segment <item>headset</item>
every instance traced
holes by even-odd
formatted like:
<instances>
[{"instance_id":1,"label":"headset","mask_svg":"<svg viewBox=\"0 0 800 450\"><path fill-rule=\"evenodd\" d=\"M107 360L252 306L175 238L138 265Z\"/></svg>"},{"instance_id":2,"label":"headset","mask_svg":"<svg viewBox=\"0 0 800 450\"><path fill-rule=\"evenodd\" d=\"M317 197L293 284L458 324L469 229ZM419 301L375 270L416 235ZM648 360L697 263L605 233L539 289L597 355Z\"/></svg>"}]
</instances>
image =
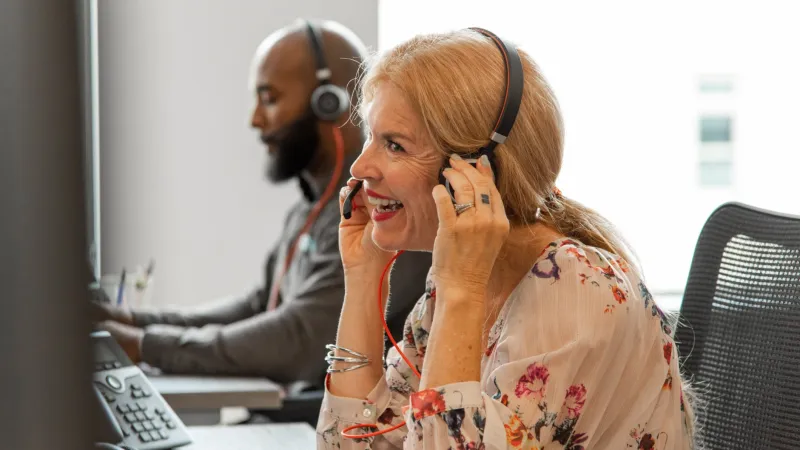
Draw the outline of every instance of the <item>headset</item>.
<instances>
[{"instance_id":1,"label":"headset","mask_svg":"<svg viewBox=\"0 0 800 450\"><path fill-rule=\"evenodd\" d=\"M498 144L503 144L511 132L520 108L524 86L524 74L521 59L515 46L487 30L480 28L473 27L469 30L477 32L489 38L501 52L505 68L506 79L504 96L501 109L495 125L490 135L488 144L474 152L464 155L459 155L467 162L475 166L479 158L485 154L488 158L495 175L495 183L498 178L495 162L494 152ZM343 205L343 217L348 220L352 214L352 200L361 188L363 184L360 180L346 198ZM444 170L450 167L448 157L439 172L438 181L448 189L452 202L456 204L454 191L449 182L443 175Z\"/></svg>"},{"instance_id":2,"label":"headset","mask_svg":"<svg viewBox=\"0 0 800 450\"><path fill-rule=\"evenodd\" d=\"M330 122L336 121L343 113L349 109L350 103L349 97L345 89L330 82L332 74L325 59L321 36L316 26L310 21L306 20L305 23L310 45L314 54L316 69L315 75L318 82L318 85L311 95L311 108L316 117L320 120Z\"/></svg>"},{"instance_id":3,"label":"headset","mask_svg":"<svg viewBox=\"0 0 800 450\"><path fill-rule=\"evenodd\" d=\"M464 160L474 166L480 157L487 155L494 169L494 151L499 144L503 144L509 135L518 114L523 94L524 76L521 59L515 46L503 40L494 34L482 28L469 28L491 39L502 53L506 76L505 91L502 106L496 123L490 135L488 144L474 152L461 156ZM398 353L417 377L421 379L421 375L397 344L389 329L384 316L384 307L382 303L382 288L387 273L398 256L403 253L402 249L396 253L384 269L379 282L377 303L383 326L388 338ZM405 420L395 425L379 431L352 435L351 431L378 428L375 424L355 424L344 429L341 433L343 437L350 439L364 439L387 433L400 428L405 425ZM349 219L352 215L353 205L353 199L364 183L360 180L344 200L342 213L345 219ZM447 188L453 202L455 203L454 191L443 175L443 171L449 167L449 157L439 172L439 182ZM495 170L495 180L497 175Z\"/></svg>"},{"instance_id":4,"label":"headset","mask_svg":"<svg viewBox=\"0 0 800 450\"><path fill-rule=\"evenodd\" d=\"M267 310L271 311L277 307L280 288L281 283L291 264L301 236L307 233L325 205L333 195L344 168L344 141L341 130L335 122L345 112L349 110L350 102L347 92L341 87L331 83L332 73L325 59L321 36L316 26L309 20L305 20L306 29L316 66L315 74L319 84L312 93L310 103L312 111L318 120L330 123L336 149L336 160L332 176L328 185L312 209L299 233L290 246L286 255L284 265L278 277L274 280L267 303Z\"/></svg>"},{"instance_id":5,"label":"headset","mask_svg":"<svg viewBox=\"0 0 800 450\"><path fill-rule=\"evenodd\" d=\"M484 155L488 157L495 175L495 182L497 182L498 176L496 169L494 152L498 144L503 144L509 135L517 117L523 94L524 78L521 59L515 46L503 40L487 30L479 28L469 28L489 38L490 38L503 55L506 75L505 92L501 109L493 130L490 135L488 144L474 152L464 155L460 155L465 161L475 166L479 158ZM454 191L449 182L443 175L444 170L450 167L448 157L439 172L439 182L445 186L450 194L452 200L455 204Z\"/></svg>"}]
</instances>

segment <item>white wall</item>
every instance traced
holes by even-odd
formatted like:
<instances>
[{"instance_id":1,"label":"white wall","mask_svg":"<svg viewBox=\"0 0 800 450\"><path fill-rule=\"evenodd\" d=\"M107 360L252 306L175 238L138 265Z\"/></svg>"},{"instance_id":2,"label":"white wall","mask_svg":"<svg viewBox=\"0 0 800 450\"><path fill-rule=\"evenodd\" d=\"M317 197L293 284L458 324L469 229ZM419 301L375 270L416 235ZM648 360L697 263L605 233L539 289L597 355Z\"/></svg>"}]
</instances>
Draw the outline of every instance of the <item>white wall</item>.
<instances>
[{"instance_id":1,"label":"white wall","mask_svg":"<svg viewBox=\"0 0 800 450\"><path fill-rule=\"evenodd\" d=\"M247 122L253 94L247 90L248 71L255 48L270 32L302 16L337 20L352 29L373 49L377 42L377 2L373 0L298 0L290 2L263 0L148 0L126 1L98 0L101 192L102 271L108 274L156 259L154 303L189 304L247 291L261 281L263 259L279 233L287 207L300 196L294 182L277 187L268 185L261 174L265 151Z\"/></svg>"}]
</instances>

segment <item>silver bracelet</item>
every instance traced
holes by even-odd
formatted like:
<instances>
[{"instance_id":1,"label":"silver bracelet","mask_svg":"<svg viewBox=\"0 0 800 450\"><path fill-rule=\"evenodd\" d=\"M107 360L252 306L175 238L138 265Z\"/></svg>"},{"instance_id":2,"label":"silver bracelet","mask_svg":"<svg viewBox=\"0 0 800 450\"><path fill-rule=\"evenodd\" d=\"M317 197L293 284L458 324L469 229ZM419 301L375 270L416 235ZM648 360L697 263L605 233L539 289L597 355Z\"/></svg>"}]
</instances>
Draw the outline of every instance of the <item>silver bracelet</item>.
<instances>
[{"instance_id":1,"label":"silver bracelet","mask_svg":"<svg viewBox=\"0 0 800 450\"><path fill-rule=\"evenodd\" d=\"M371 362L369 359L348 357L335 356L332 351L326 355L325 361L330 364L335 361L347 363L360 363L367 362L367 363Z\"/></svg>"},{"instance_id":2,"label":"silver bracelet","mask_svg":"<svg viewBox=\"0 0 800 450\"><path fill-rule=\"evenodd\" d=\"M366 366L371 363L371 359L361 353L331 344L325 346L329 351L324 360L329 364L327 371L329 373L340 373L355 370ZM343 368L333 368L334 361L347 364L356 364L352 366ZM335 356L335 350L348 354L353 356Z\"/></svg>"},{"instance_id":3,"label":"silver bracelet","mask_svg":"<svg viewBox=\"0 0 800 450\"><path fill-rule=\"evenodd\" d=\"M338 346L334 344L329 344L324 347L332 352L335 350L339 350L341 351L362 359L369 360L369 358L365 355L361 353L342 347Z\"/></svg>"},{"instance_id":4,"label":"silver bracelet","mask_svg":"<svg viewBox=\"0 0 800 450\"><path fill-rule=\"evenodd\" d=\"M341 369L335 369L331 366L328 367L327 372L328 373L339 373L346 372L358 369L366 366L369 365L369 362L364 362L364 363L349 367Z\"/></svg>"}]
</instances>

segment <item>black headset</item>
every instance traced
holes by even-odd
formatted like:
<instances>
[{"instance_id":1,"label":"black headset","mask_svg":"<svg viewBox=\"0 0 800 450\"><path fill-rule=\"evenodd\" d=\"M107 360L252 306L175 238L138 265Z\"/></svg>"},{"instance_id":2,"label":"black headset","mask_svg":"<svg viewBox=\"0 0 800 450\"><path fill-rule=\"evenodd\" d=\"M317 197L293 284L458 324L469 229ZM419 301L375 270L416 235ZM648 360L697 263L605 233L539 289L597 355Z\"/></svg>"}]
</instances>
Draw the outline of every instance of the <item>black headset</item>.
<instances>
[{"instance_id":1,"label":"black headset","mask_svg":"<svg viewBox=\"0 0 800 450\"><path fill-rule=\"evenodd\" d=\"M515 45L505 41L489 31L481 28L472 27L470 29L490 38L500 51L504 61L506 77L505 92L501 110L493 130L489 137L488 144L474 152L464 155L459 155L467 162L474 166L482 155L486 155L493 167L496 181L498 176L494 162L494 151L498 144L503 144L509 135L517 117L523 94L524 82L524 76L521 59ZM450 167L448 157L439 173L439 182L447 188L454 203L455 199L454 192L448 181L443 175L444 170Z\"/></svg>"},{"instance_id":2,"label":"black headset","mask_svg":"<svg viewBox=\"0 0 800 450\"><path fill-rule=\"evenodd\" d=\"M349 109L350 103L349 97L346 90L336 85L331 83L331 79L332 73L325 60L321 36L316 26L310 21L306 19L306 29L310 44L314 55L318 85L312 93L310 102L312 111L319 120L333 122L337 120L343 113Z\"/></svg>"}]
</instances>

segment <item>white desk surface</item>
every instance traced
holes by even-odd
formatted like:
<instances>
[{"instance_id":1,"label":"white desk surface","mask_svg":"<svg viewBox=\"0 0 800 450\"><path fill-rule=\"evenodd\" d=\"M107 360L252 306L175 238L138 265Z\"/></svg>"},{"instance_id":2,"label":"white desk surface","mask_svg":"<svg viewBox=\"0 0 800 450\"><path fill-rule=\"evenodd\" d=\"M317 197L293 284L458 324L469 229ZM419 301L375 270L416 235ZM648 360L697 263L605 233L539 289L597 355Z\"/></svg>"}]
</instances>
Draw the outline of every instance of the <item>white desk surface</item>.
<instances>
[{"instance_id":1,"label":"white desk surface","mask_svg":"<svg viewBox=\"0 0 800 450\"><path fill-rule=\"evenodd\" d=\"M225 407L240 407L264 409L279 409L282 405L282 389L278 384L262 378L251 378L208 376L156 375L148 377L153 386L173 409L189 410L196 409L217 409Z\"/></svg>"},{"instance_id":2,"label":"white desk surface","mask_svg":"<svg viewBox=\"0 0 800 450\"><path fill-rule=\"evenodd\" d=\"M181 447L175 450L271 450L275 449L296 450L316 449L316 434L312 427L305 423L293 423L291 424L266 424L223 426L188 427L193 443L187 446Z\"/></svg>"}]
</instances>

